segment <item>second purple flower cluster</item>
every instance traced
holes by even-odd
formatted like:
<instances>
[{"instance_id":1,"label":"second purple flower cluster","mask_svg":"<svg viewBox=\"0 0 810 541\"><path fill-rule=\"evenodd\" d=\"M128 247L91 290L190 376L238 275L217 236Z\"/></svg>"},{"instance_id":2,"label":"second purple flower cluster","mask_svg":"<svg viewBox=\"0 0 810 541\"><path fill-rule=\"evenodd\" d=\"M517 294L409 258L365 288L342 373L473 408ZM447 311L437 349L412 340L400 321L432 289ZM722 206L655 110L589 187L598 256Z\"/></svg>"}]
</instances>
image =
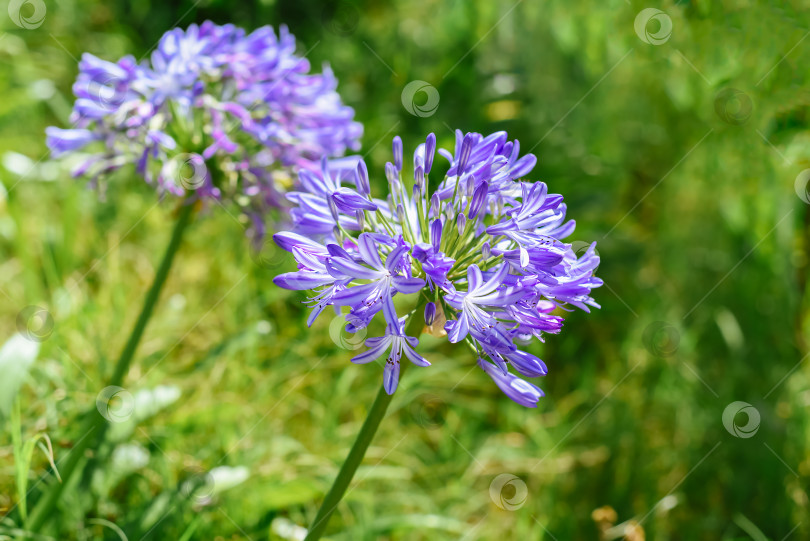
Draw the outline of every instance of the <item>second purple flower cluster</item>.
<instances>
[{"instance_id":1,"label":"second purple flower cluster","mask_svg":"<svg viewBox=\"0 0 810 541\"><path fill-rule=\"evenodd\" d=\"M327 65L322 74L311 74L308 60L295 54L295 39L282 25L278 37L271 27L262 27L249 34L234 25L219 25L209 22L167 32L161 39L149 62L139 63L129 55L114 63L84 53L73 89L77 98L71 118L73 129L48 128L48 145L55 157L88 149L78 160L74 176L88 176L95 185L107 174L127 164L134 164L139 175L163 191L179 196L190 194L205 198L228 198L239 202L253 222L253 232L258 238L264 234L266 210L283 202L283 193L293 186L299 168L316 168L322 156L336 157L358 148L363 126L353 120L355 111L342 103L336 89L337 81Z\"/></svg>"}]
</instances>

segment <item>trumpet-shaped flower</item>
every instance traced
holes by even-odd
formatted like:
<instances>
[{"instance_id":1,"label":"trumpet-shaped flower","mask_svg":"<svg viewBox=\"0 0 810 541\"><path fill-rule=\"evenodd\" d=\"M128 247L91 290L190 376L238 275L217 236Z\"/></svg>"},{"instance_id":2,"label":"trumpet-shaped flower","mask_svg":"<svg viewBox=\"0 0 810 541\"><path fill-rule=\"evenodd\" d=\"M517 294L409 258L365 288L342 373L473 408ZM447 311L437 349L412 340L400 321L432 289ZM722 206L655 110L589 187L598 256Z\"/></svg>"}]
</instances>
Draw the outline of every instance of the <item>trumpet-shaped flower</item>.
<instances>
[{"instance_id":1,"label":"trumpet-shaped flower","mask_svg":"<svg viewBox=\"0 0 810 541\"><path fill-rule=\"evenodd\" d=\"M365 342L368 350L352 359L353 363L368 363L378 359L390 350L385 362L384 373L384 387L389 394L393 394L398 385L400 369L400 363L403 353L415 365L424 367L431 366L429 362L413 349L419 344L418 338L406 336L404 332L405 317L392 324L387 324L384 336L368 338Z\"/></svg>"}]
</instances>

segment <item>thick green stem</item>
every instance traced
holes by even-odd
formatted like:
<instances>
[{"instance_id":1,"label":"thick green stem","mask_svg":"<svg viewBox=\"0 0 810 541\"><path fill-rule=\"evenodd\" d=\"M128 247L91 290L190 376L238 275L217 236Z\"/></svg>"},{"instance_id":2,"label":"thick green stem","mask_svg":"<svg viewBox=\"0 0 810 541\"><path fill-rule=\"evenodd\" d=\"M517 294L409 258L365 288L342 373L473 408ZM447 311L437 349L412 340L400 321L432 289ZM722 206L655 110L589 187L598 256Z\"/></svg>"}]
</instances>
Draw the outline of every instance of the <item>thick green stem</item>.
<instances>
[{"instance_id":1,"label":"thick green stem","mask_svg":"<svg viewBox=\"0 0 810 541\"><path fill-rule=\"evenodd\" d=\"M387 394L384 388L381 386L359 433L330 490L327 494L304 541L316 541L321 538L332 514L343 497L365 454L382 420L393 397ZM424 325L423 312L427 299L420 296L420 301L409 322L405 334L409 336L419 336ZM400 377L404 371L408 362L404 362L401 367Z\"/></svg>"},{"instance_id":2,"label":"thick green stem","mask_svg":"<svg viewBox=\"0 0 810 541\"><path fill-rule=\"evenodd\" d=\"M156 274L144 301L142 309L118 360L108 386L120 386L129 370L131 363L148 322L152 314L168 275L174 258L180 246L184 231L191 221L195 205L187 201L180 208L171 238ZM26 529L31 532L38 532L53 516L53 511L64 488L75 474L87 449L93 444L101 443L109 425L107 421L94 407L86 416L81 437L70 451L65 460L59 467L62 482L53 484L36 505L26 524Z\"/></svg>"}]
</instances>

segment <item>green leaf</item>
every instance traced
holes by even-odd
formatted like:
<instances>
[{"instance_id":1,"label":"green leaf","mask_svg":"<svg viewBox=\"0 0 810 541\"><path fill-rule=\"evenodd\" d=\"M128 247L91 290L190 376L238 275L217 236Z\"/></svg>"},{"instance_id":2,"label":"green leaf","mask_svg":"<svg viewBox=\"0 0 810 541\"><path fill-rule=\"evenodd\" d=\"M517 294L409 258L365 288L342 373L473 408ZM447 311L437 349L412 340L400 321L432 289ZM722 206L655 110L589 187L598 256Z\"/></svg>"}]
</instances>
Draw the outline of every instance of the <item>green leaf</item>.
<instances>
[{"instance_id":1,"label":"green leaf","mask_svg":"<svg viewBox=\"0 0 810 541\"><path fill-rule=\"evenodd\" d=\"M49 437L45 434L38 434L26 441L23 446L22 442L21 419L20 413L19 400L17 400L11 414L11 432L13 447L16 480L18 495L18 503L21 518L27 521L27 505L28 475L35 447L39 447L45 455L56 475L57 479L61 482L61 478L55 464L52 445Z\"/></svg>"}]
</instances>

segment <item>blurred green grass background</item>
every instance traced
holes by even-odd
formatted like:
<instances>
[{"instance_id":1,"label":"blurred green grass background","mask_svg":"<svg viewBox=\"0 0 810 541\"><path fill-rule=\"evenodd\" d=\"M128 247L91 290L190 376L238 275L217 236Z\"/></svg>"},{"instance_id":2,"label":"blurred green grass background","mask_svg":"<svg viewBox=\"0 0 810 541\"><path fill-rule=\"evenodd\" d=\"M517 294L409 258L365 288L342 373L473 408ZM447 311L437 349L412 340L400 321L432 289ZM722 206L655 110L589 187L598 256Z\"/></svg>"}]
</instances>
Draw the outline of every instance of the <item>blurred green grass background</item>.
<instances>
[{"instance_id":1,"label":"blurred green grass background","mask_svg":"<svg viewBox=\"0 0 810 541\"><path fill-rule=\"evenodd\" d=\"M103 200L45 154L44 127L66 126L78 57L86 51L111 60L126 54L146 56L164 31L207 19L246 27L287 24L316 68L329 61L340 81L339 91L366 127L362 146L379 189L393 134L400 134L410 151L430 130L447 147L455 129L485 133L503 129L540 159L532 176L564 195L578 228L571 240L598 241L601 311L571 314L562 334L535 348L550 368L540 384L546 393L537 410L525 410L502 395L466 352L424 337L434 367L409 371L355 481L328 530L332 540L503 539L808 539L808 515L810 368L803 361L808 350L807 252L810 217L805 184L793 182L809 165L810 19L801 2L663 2L657 6L672 23L671 36L658 42L660 18L639 35L633 25L645 2L498 1L286 2L45 0L47 15L39 28L21 29L0 10L0 340L18 332L18 313L31 304L47 309L55 324L21 390L22 431L26 438L43 431L53 440L57 461L81 435L75 418L94 403L126 338L171 229L173 207L130 173L116 175ZM346 454L382 379L375 366L353 366L350 337L339 338L327 315L307 330L303 294L276 289L270 280L293 263L269 243L259 256L250 253L240 221L215 206L193 223L127 381L132 394L160 386L177 400L120 432L91 458L107 460L100 476L67 490L52 532L55 539L117 539L114 522L132 539L280 539L270 526L279 517L307 525ZM218 466L245 467L250 474L242 484L207 501L188 502L176 496L185 479ZM7 532L19 524L11 442L6 422L0 441L0 512ZM753 437L738 438L723 426L722 413L735 400L751 404L761 419ZM401 102L404 87L417 79L434 86L441 100L427 116L412 115ZM493 479L505 473L516 475L529 491L517 510L504 510L515 494L489 495ZM29 507L53 478L39 453L30 467ZM748 423L744 412L733 419L738 427ZM125 450L143 460L127 462Z\"/></svg>"}]
</instances>

